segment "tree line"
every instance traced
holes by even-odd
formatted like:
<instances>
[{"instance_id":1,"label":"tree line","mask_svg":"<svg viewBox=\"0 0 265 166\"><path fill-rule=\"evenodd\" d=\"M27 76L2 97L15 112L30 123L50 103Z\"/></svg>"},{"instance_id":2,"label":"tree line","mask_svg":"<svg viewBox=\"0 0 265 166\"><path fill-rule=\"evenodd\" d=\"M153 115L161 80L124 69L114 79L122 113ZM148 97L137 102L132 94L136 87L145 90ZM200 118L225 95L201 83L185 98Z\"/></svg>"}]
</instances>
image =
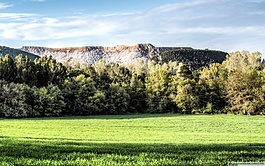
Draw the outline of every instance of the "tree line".
<instances>
[{"instance_id":1,"label":"tree line","mask_svg":"<svg viewBox=\"0 0 265 166\"><path fill-rule=\"evenodd\" d=\"M64 116L81 115L125 114L134 113L172 113L195 114L214 114L227 113L248 115L259 114L265 114L265 75L264 64L261 58L261 54L257 52L250 53L246 51L239 52L231 52L223 63L214 63L194 71L190 70L189 66L176 61L170 61L164 64L149 60L147 64L139 61L132 65L126 67L115 63L106 63L102 60L93 64L75 64L75 66L68 66L58 62L50 56L44 56L33 61L26 57L18 56L13 59L8 55L0 58L0 117L12 118L29 117Z\"/></svg>"}]
</instances>

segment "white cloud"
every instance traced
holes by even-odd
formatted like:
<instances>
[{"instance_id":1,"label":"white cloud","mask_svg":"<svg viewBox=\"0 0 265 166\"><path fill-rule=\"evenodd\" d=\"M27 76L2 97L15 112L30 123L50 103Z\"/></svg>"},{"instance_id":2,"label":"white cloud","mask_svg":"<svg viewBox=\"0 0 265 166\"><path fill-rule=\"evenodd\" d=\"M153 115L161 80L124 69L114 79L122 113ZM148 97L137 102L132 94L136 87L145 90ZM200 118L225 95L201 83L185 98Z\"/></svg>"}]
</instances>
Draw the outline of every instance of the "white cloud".
<instances>
[{"instance_id":1,"label":"white cloud","mask_svg":"<svg viewBox=\"0 0 265 166\"><path fill-rule=\"evenodd\" d=\"M194 1L183 2L172 4L168 4L161 6L158 7L151 10L151 12L156 13L163 13L177 10L181 10L190 8L209 3L212 0L206 0L208 1L202 0L192 0Z\"/></svg>"},{"instance_id":2,"label":"white cloud","mask_svg":"<svg viewBox=\"0 0 265 166\"><path fill-rule=\"evenodd\" d=\"M46 24L53 24L59 22L59 20L55 18L52 18L46 17L42 19L44 20Z\"/></svg>"},{"instance_id":3,"label":"white cloud","mask_svg":"<svg viewBox=\"0 0 265 166\"><path fill-rule=\"evenodd\" d=\"M179 3L166 5L153 9L148 13L148 17L144 19L144 24L139 29L143 28L151 30L148 32L160 40L156 40L156 43L168 45L171 43L177 43L181 45L186 44L194 47L213 48L227 51L231 51L244 49L248 49L252 51L261 51L265 57L265 47L260 43L265 43L265 24L264 20L265 16L265 2L254 2L250 3L239 0L230 1L226 0L192 0ZM248 47L241 47L246 46Z\"/></svg>"},{"instance_id":4,"label":"white cloud","mask_svg":"<svg viewBox=\"0 0 265 166\"><path fill-rule=\"evenodd\" d=\"M10 16L6 19L20 18L25 16L30 17L27 19L32 21L25 23L26 22L6 23L0 23L0 37L7 39L12 39L28 41L49 40L59 39L76 38L81 37L98 36L102 36L110 33L117 26L110 21L97 20L92 18L70 19L72 20L67 19L62 21L58 19L46 17L42 18L40 17L36 22L36 15L21 15L5 14L5 16Z\"/></svg>"},{"instance_id":5,"label":"white cloud","mask_svg":"<svg viewBox=\"0 0 265 166\"><path fill-rule=\"evenodd\" d=\"M11 23L13 23L17 21L28 21L37 17L39 16L37 14L21 13L0 13L0 20L5 20Z\"/></svg>"},{"instance_id":6,"label":"white cloud","mask_svg":"<svg viewBox=\"0 0 265 166\"><path fill-rule=\"evenodd\" d=\"M14 6L12 4L0 3L0 9L3 9L8 8Z\"/></svg>"}]
</instances>

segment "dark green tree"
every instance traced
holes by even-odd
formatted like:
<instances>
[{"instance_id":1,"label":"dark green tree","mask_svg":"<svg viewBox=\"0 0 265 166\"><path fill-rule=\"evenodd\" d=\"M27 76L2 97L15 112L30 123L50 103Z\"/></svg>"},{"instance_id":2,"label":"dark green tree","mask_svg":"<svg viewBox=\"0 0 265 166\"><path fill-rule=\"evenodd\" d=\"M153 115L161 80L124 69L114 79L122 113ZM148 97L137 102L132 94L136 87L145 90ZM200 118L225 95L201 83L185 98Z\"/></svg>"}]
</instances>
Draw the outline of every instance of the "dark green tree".
<instances>
[{"instance_id":1,"label":"dark green tree","mask_svg":"<svg viewBox=\"0 0 265 166\"><path fill-rule=\"evenodd\" d=\"M88 77L87 77L83 74L81 74L76 77L69 78L65 80L63 84L62 89L66 103L67 103L66 108L66 112L63 113L65 114L80 115L89 115L94 114L93 111L96 110L98 111L96 112L100 112L93 103L95 102L93 97L96 95L101 96L100 101L102 98L102 103L104 99L101 94L100 91L97 91L96 86L96 84L92 78Z\"/></svg>"},{"instance_id":2,"label":"dark green tree","mask_svg":"<svg viewBox=\"0 0 265 166\"><path fill-rule=\"evenodd\" d=\"M44 117L45 116L59 116L63 111L65 107L65 104L63 96L61 90L56 86L52 84L50 84L46 87L42 87L37 90L39 91L35 91L34 97L35 99L34 108L38 113L39 111L40 116Z\"/></svg>"},{"instance_id":3,"label":"dark green tree","mask_svg":"<svg viewBox=\"0 0 265 166\"><path fill-rule=\"evenodd\" d=\"M199 78L196 85L197 92L196 92L199 98L199 105L201 108L205 108L207 107L208 109L202 109L202 114L203 113L218 113L221 111L225 111L224 109L226 105L226 100L224 92L225 83L227 79L227 72L223 65L213 63L215 64L211 64L209 67L205 67L200 71L199 72ZM211 105L211 109L208 108L210 108Z\"/></svg>"},{"instance_id":4,"label":"dark green tree","mask_svg":"<svg viewBox=\"0 0 265 166\"><path fill-rule=\"evenodd\" d=\"M147 104L146 99L147 95L145 89L145 82L143 81L141 76L137 76L136 74L133 74L131 78L129 88L127 88L127 92L128 92L130 97L129 104L129 112L132 113L143 113L145 112L147 108Z\"/></svg>"},{"instance_id":5,"label":"dark green tree","mask_svg":"<svg viewBox=\"0 0 265 166\"><path fill-rule=\"evenodd\" d=\"M24 90L24 86L27 86L22 84L8 83L7 81L1 80L0 81L0 116L2 117L13 118L26 117L29 115L28 113L30 109L30 106L26 104L26 98Z\"/></svg>"},{"instance_id":6,"label":"dark green tree","mask_svg":"<svg viewBox=\"0 0 265 166\"><path fill-rule=\"evenodd\" d=\"M145 84L147 96L146 100L149 112L153 112L154 113L158 112L161 113L166 112L170 112L171 107L171 101L169 98L169 91L170 71L165 69L160 69L150 74L146 77L146 86Z\"/></svg>"},{"instance_id":7,"label":"dark green tree","mask_svg":"<svg viewBox=\"0 0 265 166\"><path fill-rule=\"evenodd\" d=\"M21 55L19 55L15 57L14 62L16 71L15 74L15 82L20 83L26 83L28 85L32 86L37 85L38 79L37 81L35 65L33 61L31 61L28 57L24 57Z\"/></svg>"},{"instance_id":8,"label":"dark green tree","mask_svg":"<svg viewBox=\"0 0 265 166\"><path fill-rule=\"evenodd\" d=\"M9 82L11 82L15 80L15 70L16 72L15 67L14 60L8 55L7 54L4 58L0 57L0 79L3 79Z\"/></svg>"},{"instance_id":9,"label":"dark green tree","mask_svg":"<svg viewBox=\"0 0 265 166\"><path fill-rule=\"evenodd\" d=\"M106 92L106 100L107 108L105 112L105 114L124 114L129 112L129 105L130 97L125 88L120 86L121 85L117 84L111 83L108 90Z\"/></svg>"},{"instance_id":10,"label":"dark green tree","mask_svg":"<svg viewBox=\"0 0 265 166\"><path fill-rule=\"evenodd\" d=\"M198 108L198 104L199 100L198 97L196 93L195 87L196 83L194 79L193 78L192 73L188 68L187 66L181 63L179 64L179 68L177 72L177 76L170 80L172 81L171 83L172 87L171 90L175 93L171 93L170 96L172 100L176 105L181 112L187 114L195 113ZM172 89L175 88L177 89Z\"/></svg>"},{"instance_id":11,"label":"dark green tree","mask_svg":"<svg viewBox=\"0 0 265 166\"><path fill-rule=\"evenodd\" d=\"M52 84L57 85L61 84L65 78L67 73L67 68L61 63L57 63L55 59L52 58L52 56L46 57L48 56L42 56L44 57L35 60L36 76L38 81L37 86L40 87L44 86L48 86L48 84Z\"/></svg>"}]
</instances>

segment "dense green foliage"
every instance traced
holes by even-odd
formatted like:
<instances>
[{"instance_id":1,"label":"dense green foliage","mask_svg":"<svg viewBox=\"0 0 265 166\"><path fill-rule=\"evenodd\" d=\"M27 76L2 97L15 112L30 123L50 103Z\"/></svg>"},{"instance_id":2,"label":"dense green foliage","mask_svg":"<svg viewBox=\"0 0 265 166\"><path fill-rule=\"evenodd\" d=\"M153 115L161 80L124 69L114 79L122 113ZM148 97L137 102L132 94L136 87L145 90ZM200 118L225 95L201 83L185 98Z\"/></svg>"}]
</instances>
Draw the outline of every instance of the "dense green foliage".
<instances>
[{"instance_id":1,"label":"dense green foliage","mask_svg":"<svg viewBox=\"0 0 265 166\"><path fill-rule=\"evenodd\" d=\"M130 115L75 117L51 118L28 119L16 120L5 119L0 121L1 130L0 145L0 165L112 165L209 165L227 165L228 162L265 162L265 149L264 116L258 116L216 115L192 115L170 114L140 114L136 115Z\"/></svg>"},{"instance_id":2,"label":"dense green foliage","mask_svg":"<svg viewBox=\"0 0 265 166\"><path fill-rule=\"evenodd\" d=\"M153 57L152 60L154 60L156 62L161 64L171 62L169 61L174 61L181 62L185 64L192 70L196 70L204 66L207 66L212 63L222 63L225 59L228 54L226 52L210 50L206 49L204 50L184 49L180 49L178 50L168 51L163 53L158 56Z\"/></svg>"},{"instance_id":3,"label":"dense green foliage","mask_svg":"<svg viewBox=\"0 0 265 166\"><path fill-rule=\"evenodd\" d=\"M75 67L66 66L57 62L51 57L44 56L33 61L20 55L13 59L8 56L0 58L0 117L36 117L70 115L91 115L114 114L141 113L166 113L171 112L189 114L199 113L214 114L219 113L250 114L265 114L265 73L264 66L259 53L251 53L243 51L231 53L222 64L213 63L209 66L202 67L199 70L191 71L188 65L175 61L161 64L151 61L145 64L140 61L131 66L126 67L113 63L106 64L103 60L91 65L84 65L76 64Z\"/></svg>"}]
</instances>

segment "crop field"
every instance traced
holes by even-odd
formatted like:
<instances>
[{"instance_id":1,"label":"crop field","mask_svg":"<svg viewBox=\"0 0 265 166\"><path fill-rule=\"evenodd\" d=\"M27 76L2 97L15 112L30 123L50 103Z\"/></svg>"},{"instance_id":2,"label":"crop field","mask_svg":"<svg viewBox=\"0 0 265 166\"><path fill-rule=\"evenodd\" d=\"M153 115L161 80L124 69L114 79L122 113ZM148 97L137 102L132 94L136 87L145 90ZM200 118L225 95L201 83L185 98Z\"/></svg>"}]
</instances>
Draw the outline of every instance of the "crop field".
<instances>
[{"instance_id":1,"label":"crop field","mask_svg":"<svg viewBox=\"0 0 265 166\"><path fill-rule=\"evenodd\" d=\"M146 114L144 115L93 116L85 117L73 117L26 119L4 119L0 120L0 165L87 165L129 165L227 165L228 162L265 162L265 116L259 116L219 115L184 115L172 114L152 115Z\"/></svg>"}]
</instances>

